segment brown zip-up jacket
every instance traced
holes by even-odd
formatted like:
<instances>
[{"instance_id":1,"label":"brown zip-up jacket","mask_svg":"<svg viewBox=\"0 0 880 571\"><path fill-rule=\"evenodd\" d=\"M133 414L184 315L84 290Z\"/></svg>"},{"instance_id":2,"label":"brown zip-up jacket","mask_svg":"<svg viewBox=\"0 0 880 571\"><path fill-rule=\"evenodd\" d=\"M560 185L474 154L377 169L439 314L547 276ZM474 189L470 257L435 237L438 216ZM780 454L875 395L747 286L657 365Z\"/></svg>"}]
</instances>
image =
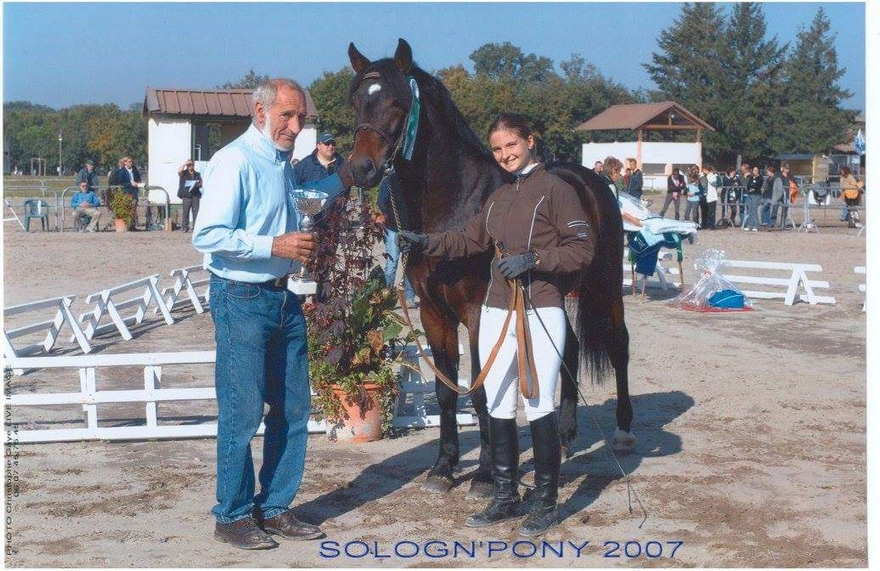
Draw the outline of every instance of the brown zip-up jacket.
<instances>
[{"instance_id":1,"label":"brown zip-up jacket","mask_svg":"<svg viewBox=\"0 0 880 571\"><path fill-rule=\"evenodd\" d=\"M589 223L575 189L540 165L527 174L518 177L516 182L501 186L489 198L480 212L471 217L463 228L428 235L427 255L452 259L469 257L493 249L496 243L503 243L506 254L513 255L532 250L538 255L538 267L522 277L534 307L563 307L563 297L576 283L577 274L589 266L594 256L594 245L589 230ZM505 279L498 269L496 258L491 265L491 279L484 305L504 309L508 308L510 291Z\"/></svg>"}]
</instances>

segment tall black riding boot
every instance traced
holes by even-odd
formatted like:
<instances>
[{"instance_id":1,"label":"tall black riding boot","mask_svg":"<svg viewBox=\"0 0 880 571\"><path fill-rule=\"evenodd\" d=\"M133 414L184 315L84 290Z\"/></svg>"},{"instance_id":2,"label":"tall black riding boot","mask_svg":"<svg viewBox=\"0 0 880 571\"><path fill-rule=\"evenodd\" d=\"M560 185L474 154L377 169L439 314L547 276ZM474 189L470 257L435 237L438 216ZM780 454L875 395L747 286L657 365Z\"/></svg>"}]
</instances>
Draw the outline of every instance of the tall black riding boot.
<instances>
[{"instance_id":1,"label":"tall black riding boot","mask_svg":"<svg viewBox=\"0 0 880 571\"><path fill-rule=\"evenodd\" d=\"M492 457L492 474L494 485L494 498L485 510L470 516L465 523L467 527L482 527L520 516L520 497L518 491L518 469L519 451L516 419L500 419L489 416L489 440Z\"/></svg>"},{"instance_id":2,"label":"tall black riding boot","mask_svg":"<svg viewBox=\"0 0 880 571\"><path fill-rule=\"evenodd\" d=\"M520 535L531 537L539 536L551 527L559 522L559 516L557 508L557 499L561 461L561 445L555 411L535 421L530 422L533 445L535 469L535 480L534 501L529 514L520 528Z\"/></svg>"}]
</instances>

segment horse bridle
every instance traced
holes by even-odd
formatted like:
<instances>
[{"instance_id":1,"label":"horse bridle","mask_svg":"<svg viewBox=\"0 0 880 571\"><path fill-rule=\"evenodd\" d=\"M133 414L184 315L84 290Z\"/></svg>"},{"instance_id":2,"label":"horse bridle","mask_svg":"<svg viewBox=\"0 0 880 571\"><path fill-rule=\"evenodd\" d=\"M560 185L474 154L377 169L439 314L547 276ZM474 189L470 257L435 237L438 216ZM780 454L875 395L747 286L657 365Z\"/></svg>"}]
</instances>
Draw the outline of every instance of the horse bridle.
<instances>
[{"instance_id":1,"label":"horse bridle","mask_svg":"<svg viewBox=\"0 0 880 571\"><path fill-rule=\"evenodd\" d=\"M379 135L393 150L382 166L383 173L385 177L389 177L394 171L394 162L402 149L405 141L408 129L406 124L405 124L396 140L385 130L369 122L361 122L354 128L354 138L356 139L358 133L362 131L372 131ZM381 74L375 71L365 73L361 79L362 82L367 79L377 79L381 78ZM411 106L406 115L410 116L414 102L411 102ZM408 81L411 79L407 76Z\"/></svg>"}]
</instances>

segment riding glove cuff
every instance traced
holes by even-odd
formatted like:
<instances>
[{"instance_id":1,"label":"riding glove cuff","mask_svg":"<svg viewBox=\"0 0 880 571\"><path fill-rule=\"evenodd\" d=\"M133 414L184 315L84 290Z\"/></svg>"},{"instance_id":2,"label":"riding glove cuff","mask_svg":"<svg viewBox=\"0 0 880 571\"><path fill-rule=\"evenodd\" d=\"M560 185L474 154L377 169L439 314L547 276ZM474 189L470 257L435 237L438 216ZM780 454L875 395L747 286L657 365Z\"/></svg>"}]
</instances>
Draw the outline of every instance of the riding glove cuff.
<instances>
[{"instance_id":1,"label":"riding glove cuff","mask_svg":"<svg viewBox=\"0 0 880 571\"><path fill-rule=\"evenodd\" d=\"M501 258L498 263L498 267L502 274L507 279L514 279L527 271L535 269L538 264L538 257L536 253L532 251Z\"/></svg>"},{"instance_id":2,"label":"riding glove cuff","mask_svg":"<svg viewBox=\"0 0 880 571\"><path fill-rule=\"evenodd\" d=\"M397 237L397 242L401 252L403 253L407 253L414 247L422 250L428 246L428 238L427 234L400 230Z\"/></svg>"}]
</instances>

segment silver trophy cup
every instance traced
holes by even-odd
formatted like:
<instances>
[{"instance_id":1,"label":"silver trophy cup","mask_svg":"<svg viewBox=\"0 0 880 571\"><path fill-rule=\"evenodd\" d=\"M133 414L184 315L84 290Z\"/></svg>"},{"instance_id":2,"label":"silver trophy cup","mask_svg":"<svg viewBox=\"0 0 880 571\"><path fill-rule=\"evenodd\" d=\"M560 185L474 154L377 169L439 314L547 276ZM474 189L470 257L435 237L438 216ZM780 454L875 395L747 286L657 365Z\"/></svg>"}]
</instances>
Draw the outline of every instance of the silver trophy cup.
<instances>
[{"instance_id":1,"label":"silver trophy cup","mask_svg":"<svg viewBox=\"0 0 880 571\"><path fill-rule=\"evenodd\" d=\"M328 197L326 193L313 190L298 190L293 192L294 204L297 210L302 216L300 223L300 232L310 232L314 224L313 217L321 211ZM310 282L314 280L303 263L300 272L291 277L294 281L303 282Z\"/></svg>"}]
</instances>

